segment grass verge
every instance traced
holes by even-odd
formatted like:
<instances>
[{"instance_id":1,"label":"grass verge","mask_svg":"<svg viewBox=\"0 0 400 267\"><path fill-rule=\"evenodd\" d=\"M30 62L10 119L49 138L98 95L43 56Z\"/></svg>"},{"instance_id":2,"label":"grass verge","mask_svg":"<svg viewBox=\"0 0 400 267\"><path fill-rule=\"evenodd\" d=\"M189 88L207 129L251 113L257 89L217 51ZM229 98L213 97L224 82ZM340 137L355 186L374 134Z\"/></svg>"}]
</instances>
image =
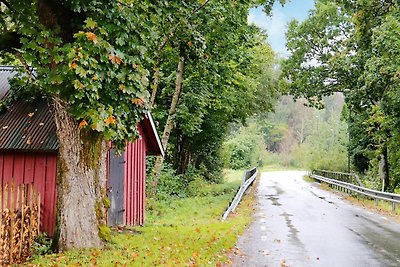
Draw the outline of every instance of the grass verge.
<instances>
[{"instance_id":1,"label":"grass verge","mask_svg":"<svg viewBox=\"0 0 400 267\"><path fill-rule=\"evenodd\" d=\"M113 231L112 240L104 249L86 250L78 250L38 257L27 263L28 266L109 266L221 266L229 260L227 255L234 247L237 241L237 237L241 234L246 225L250 222L253 206L253 198L245 198L233 215L224 222L220 220L222 214L233 197L236 191L225 189L240 186L241 176L236 172L229 171L225 173L227 182L222 185L215 185L216 190L209 190L214 194L200 197L177 199L171 199L167 201L158 202L152 206L152 210L148 213L147 224L143 227L131 227L123 228Z\"/></svg>"}]
</instances>

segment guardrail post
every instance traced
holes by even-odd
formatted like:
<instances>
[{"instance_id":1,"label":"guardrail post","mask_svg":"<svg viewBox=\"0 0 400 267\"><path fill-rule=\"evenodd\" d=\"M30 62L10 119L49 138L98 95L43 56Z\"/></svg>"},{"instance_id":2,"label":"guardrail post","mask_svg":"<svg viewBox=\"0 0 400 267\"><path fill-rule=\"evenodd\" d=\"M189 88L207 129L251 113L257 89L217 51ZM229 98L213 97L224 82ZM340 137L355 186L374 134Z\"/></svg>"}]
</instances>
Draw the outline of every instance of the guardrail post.
<instances>
[{"instance_id":1,"label":"guardrail post","mask_svg":"<svg viewBox=\"0 0 400 267\"><path fill-rule=\"evenodd\" d=\"M375 198L375 206L378 207L379 205L379 199L377 198Z\"/></svg>"},{"instance_id":2,"label":"guardrail post","mask_svg":"<svg viewBox=\"0 0 400 267\"><path fill-rule=\"evenodd\" d=\"M392 202L392 212L395 213L396 211L396 203L394 202Z\"/></svg>"}]
</instances>

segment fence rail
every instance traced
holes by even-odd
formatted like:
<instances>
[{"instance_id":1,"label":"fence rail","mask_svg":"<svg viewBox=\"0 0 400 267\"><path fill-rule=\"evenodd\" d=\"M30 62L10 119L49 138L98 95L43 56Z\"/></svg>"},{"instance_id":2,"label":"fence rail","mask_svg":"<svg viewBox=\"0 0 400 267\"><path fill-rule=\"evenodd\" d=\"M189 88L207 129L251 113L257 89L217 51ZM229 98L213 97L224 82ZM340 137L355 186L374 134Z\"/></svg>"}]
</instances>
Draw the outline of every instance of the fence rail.
<instances>
[{"instance_id":1,"label":"fence rail","mask_svg":"<svg viewBox=\"0 0 400 267\"><path fill-rule=\"evenodd\" d=\"M5 184L2 188L0 185L0 266L7 266L23 262L26 258L30 256L30 249L36 236L38 235L40 222L40 195L34 190L33 185L27 185L21 184L17 186L12 182L9 184Z\"/></svg>"},{"instance_id":2,"label":"fence rail","mask_svg":"<svg viewBox=\"0 0 400 267\"><path fill-rule=\"evenodd\" d=\"M363 186L358 186L351 183L345 182L330 178L329 178L322 175L330 172L324 171L326 173L322 173L318 170L313 170L310 176L315 179L335 186L343 189L369 197L374 198L377 204L379 200L387 201L392 203L392 210L394 211L396 208L396 204L400 203L400 195L398 194L389 193L370 189L366 188Z\"/></svg>"},{"instance_id":3,"label":"fence rail","mask_svg":"<svg viewBox=\"0 0 400 267\"><path fill-rule=\"evenodd\" d=\"M243 175L241 187L239 189L233 200L230 204L226 211L224 213L222 217L222 221L226 220L230 213L235 211L236 208L240 202L243 196L246 191L254 182L257 176L258 172L256 167L252 168L252 169L245 171L244 175Z\"/></svg>"}]
</instances>

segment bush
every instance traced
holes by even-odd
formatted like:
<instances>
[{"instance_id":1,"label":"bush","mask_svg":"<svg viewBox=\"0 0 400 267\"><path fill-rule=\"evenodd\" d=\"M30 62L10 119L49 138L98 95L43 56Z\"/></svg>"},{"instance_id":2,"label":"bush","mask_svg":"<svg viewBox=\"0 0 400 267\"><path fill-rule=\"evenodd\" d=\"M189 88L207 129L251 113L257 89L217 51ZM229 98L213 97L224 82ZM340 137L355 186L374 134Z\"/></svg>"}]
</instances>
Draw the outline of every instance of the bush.
<instances>
[{"instance_id":1,"label":"bush","mask_svg":"<svg viewBox=\"0 0 400 267\"><path fill-rule=\"evenodd\" d=\"M230 139L225 142L223 149L223 156L225 164L225 167L230 168L235 170L242 169L246 169L255 166L262 166L267 163L268 163L270 158L264 142L264 138L261 131L255 123L251 123L248 127L243 127Z\"/></svg>"},{"instance_id":2,"label":"bush","mask_svg":"<svg viewBox=\"0 0 400 267\"><path fill-rule=\"evenodd\" d=\"M161 171L157 189L157 196L163 198L167 198L171 196L181 197L185 197L187 195L186 192L186 185L182 175L176 175L175 171L172 167L171 165L165 164L164 165L162 171Z\"/></svg>"}]
</instances>

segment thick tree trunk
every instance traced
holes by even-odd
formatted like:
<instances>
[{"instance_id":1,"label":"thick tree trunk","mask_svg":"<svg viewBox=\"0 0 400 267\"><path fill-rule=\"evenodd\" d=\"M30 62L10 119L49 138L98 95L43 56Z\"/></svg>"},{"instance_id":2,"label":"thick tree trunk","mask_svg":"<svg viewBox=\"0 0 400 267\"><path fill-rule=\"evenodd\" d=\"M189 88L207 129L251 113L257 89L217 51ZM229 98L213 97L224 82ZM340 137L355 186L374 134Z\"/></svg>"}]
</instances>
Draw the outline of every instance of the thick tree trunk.
<instances>
[{"instance_id":1,"label":"thick tree trunk","mask_svg":"<svg viewBox=\"0 0 400 267\"><path fill-rule=\"evenodd\" d=\"M390 184L389 175L389 171L388 154L388 150L386 145L383 146L380 156L379 169L379 174L382 181L382 191L387 191L388 188Z\"/></svg>"},{"instance_id":2,"label":"thick tree trunk","mask_svg":"<svg viewBox=\"0 0 400 267\"><path fill-rule=\"evenodd\" d=\"M58 245L59 249L64 250L75 248L80 248L101 247L103 243L99 235L99 229L105 230L100 226L105 226L105 211L104 206L106 194L106 156L107 146L100 134L88 130L87 132L79 129L76 121L69 115L66 104L54 96L53 101L54 114L57 130L57 136L59 141L58 180L58 198L57 219Z\"/></svg>"},{"instance_id":3,"label":"thick tree trunk","mask_svg":"<svg viewBox=\"0 0 400 267\"><path fill-rule=\"evenodd\" d=\"M175 91L172 99L168 117L165 125L161 142L164 149L166 150L170 134L174 127L174 120L177 106L181 93L183 82L183 78L185 63L185 57L181 55L178 65L176 74ZM153 182L151 186L151 190L150 195L152 196L156 195L156 192L159 178L164 158L162 156L158 156L155 163L153 170Z\"/></svg>"}]
</instances>

